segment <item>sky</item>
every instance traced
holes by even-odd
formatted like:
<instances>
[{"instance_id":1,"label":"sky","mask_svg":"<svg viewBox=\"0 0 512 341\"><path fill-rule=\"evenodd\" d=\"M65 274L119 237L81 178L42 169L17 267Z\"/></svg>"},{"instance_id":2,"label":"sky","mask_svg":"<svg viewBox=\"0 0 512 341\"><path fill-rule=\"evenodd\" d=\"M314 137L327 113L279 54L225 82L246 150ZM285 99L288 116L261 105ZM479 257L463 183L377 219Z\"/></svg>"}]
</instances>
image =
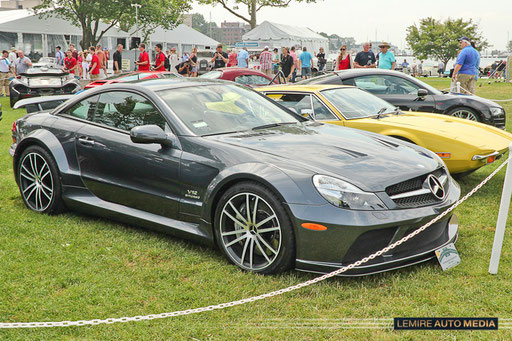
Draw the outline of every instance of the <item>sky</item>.
<instances>
[{"instance_id":1,"label":"sky","mask_svg":"<svg viewBox=\"0 0 512 341\"><path fill-rule=\"evenodd\" d=\"M371 0L357 0L353 1L333 0L320 0L311 4L293 2L288 8L262 8L258 13L258 24L266 20L282 24L308 27L317 32L325 32L329 34L337 34L343 37L354 37L358 43L367 40L375 40L388 41L401 48L406 48L405 38L407 26L418 24L420 19L431 16L437 19L458 18L471 19L479 25L482 34L492 46L490 49L504 50L507 43L507 34L512 40L512 0L496 0L488 2L472 0L454 1L428 0L424 1L410 0L389 0L385 1ZM242 21L219 5L214 7L194 4L191 13L201 13L208 22L211 14L211 20L219 24L223 21ZM240 10L246 10L241 5ZM230 0L230 5L235 2Z\"/></svg>"}]
</instances>

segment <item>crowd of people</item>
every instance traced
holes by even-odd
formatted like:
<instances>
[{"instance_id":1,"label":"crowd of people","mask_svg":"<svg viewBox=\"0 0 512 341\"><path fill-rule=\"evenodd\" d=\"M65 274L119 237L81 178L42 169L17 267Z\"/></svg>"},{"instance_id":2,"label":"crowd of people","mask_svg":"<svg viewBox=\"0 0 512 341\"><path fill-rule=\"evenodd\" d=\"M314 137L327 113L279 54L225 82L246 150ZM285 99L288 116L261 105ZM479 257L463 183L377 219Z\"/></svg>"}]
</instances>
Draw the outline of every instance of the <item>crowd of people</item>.
<instances>
[{"instance_id":1,"label":"crowd of people","mask_svg":"<svg viewBox=\"0 0 512 341\"><path fill-rule=\"evenodd\" d=\"M327 64L327 57L324 49L320 48L318 52L312 54L306 47L298 48L294 46L270 49L268 45L258 54L251 56L246 48L224 50L223 45L219 43L212 58L207 61L212 69L227 67L249 68L251 61L259 65L261 72L270 77L281 71L287 82L295 82L299 74L302 79L311 77L313 68L322 73ZM100 43L95 47L91 46L87 51L78 51L74 44L70 44L69 49L64 52L58 45L55 50L55 63L80 79L93 80L107 77L107 67L110 57L108 49L103 49ZM136 71L166 71L176 72L187 77L197 77L199 73L199 61L197 48L193 48L190 52L185 52L179 57L176 48L168 49L164 54L162 44L155 44L155 57L152 64L145 43L140 43L139 48L139 55L135 63ZM372 44L368 42L362 45L362 50L352 57L346 45L340 47L338 56L334 62L334 70L342 70L354 68L376 68L392 70L396 69L397 64L395 56L386 42L380 43L378 53L372 52ZM470 42L466 36L459 39L461 49L451 75L454 82L459 82L462 88L474 93L475 82L479 74L480 55L475 48L474 42ZM33 65L31 61L21 50L4 51L0 59L0 79L1 95L9 95L8 83L12 77L24 72ZM423 61L410 65L405 58L400 65L401 70L414 76L424 75ZM123 45L119 44L112 58L114 75L123 72ZM504 63L494 65L491 74L504 71ZM446 66L441 61L437 68L439 76L443 76ZM316 66L313 59L316 58Z\"/></svg>"}]
</instances>

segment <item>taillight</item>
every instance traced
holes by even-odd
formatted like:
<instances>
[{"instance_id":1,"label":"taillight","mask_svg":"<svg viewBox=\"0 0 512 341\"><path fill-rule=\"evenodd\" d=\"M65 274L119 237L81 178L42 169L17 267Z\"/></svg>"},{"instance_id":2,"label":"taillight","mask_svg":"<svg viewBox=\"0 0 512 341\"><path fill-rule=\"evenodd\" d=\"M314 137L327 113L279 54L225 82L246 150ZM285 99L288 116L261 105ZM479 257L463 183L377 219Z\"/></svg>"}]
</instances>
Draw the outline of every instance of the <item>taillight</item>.
<instances>
[{"instance_id":1,"label":"taillight","mask_svg":"<svg viewBox=\"0 0 512 341\"><path fill-rule=\"evenodd\" d=\"M14 121L12 127L11 132L12 130L12 139L13 143L16 143L17 141L17 132L16 121Z\"/></svg>"}]
</instances>

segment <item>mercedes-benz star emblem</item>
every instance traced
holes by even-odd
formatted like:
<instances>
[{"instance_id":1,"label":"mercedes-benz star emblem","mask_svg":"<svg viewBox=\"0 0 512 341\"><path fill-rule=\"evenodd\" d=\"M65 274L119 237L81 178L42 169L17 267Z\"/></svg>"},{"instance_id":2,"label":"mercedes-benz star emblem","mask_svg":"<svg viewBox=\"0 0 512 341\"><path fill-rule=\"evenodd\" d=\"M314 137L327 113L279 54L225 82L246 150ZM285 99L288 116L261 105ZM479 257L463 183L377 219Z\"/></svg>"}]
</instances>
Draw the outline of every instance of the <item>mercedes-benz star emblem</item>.
<instances>
[{"instance_id":1,"label":"mercedes-benz star emblem","mask_svg":"<svg viewBox=\"0 0 512 341\"><path fill-rule=\"evenodd\" d=\"M431 174L431 175L428 176L426 181L428 185L430 190L435 197L440 200L444 199L446 194L445 190L440 180L435 176Z\"/></svg>"}]
</instances>

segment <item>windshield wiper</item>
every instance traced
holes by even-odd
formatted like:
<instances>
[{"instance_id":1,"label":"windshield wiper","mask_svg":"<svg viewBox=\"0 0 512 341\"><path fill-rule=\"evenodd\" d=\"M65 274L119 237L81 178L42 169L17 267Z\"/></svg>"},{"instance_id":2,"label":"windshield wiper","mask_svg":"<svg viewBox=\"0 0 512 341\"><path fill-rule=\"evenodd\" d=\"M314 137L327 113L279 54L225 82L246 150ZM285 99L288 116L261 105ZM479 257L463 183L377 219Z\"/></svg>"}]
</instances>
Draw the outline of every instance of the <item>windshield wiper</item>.
<instances>
[{"instance_id":1,"label":"windshield wiper","mask_svg":"<svg viewBox=\"0 0 512 341\"><path fill-rule=\"evenodd\" d=\"M385 107L384 107L380 109L376 115L375 119L376 117L376 119L380 119L382 114L384 114L386 112L387 108Z\"/></svg>"},{"instance_id":2,"label":"windshield wiper","mask_svg":"<svg viewBox=\"0 0 512 341\"><path fill-rule=\"evenodd\" d=\"M397 108L396 106L393 112L394 115L404 114L402 110L401 111L400 107L397 106Z\"/></svg>"},{"instance_id":3,"label":"windshield wiper","mask_svg":"<svg viewBox=\"0 0 512 341\"><path fill-rule=\"evenodd\" d=\"M233 134L243 132L240 130L238 131L231 131L223 132L213 133L209 134L201 135L201 137L206 137L211 136L222 135Z\"/></svg>"},{"instance_id":4,"label":"windshield wiper","mask_svg":"<svg viewBox=\"0 0 512 341\"><path fill-rule=\"evenodd\" d=\"M283 125L288 125L295 124L298 122L284 122L280 123L275 123L263 125L252 128L252 130L257 130L270 128L277 127Z\"/></svg>"}]
</instances>

